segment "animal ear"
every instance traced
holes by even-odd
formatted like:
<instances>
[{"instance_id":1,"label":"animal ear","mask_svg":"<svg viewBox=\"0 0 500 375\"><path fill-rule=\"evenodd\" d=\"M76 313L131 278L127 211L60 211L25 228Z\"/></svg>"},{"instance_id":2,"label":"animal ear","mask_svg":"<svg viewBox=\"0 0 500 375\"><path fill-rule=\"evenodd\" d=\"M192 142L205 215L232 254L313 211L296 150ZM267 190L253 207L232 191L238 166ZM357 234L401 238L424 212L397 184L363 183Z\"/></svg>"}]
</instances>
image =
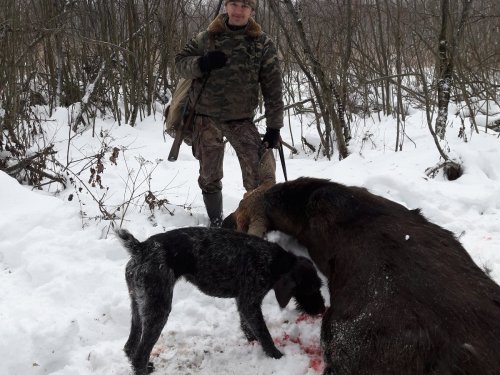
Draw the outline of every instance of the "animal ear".
<instances>
[{"instance_id":1,"label":"animal ear","mask_svg":"<svg viewBox=\"0 0 500 375\"><path fill-rule=\"evenodd\" d=\"M296 285L295 281L287 274L285 274L275 283L273 287L275 294L277 300L280 307L282 308L286 307L292 297L293 290Z\"/></svg>"}]
</instances>

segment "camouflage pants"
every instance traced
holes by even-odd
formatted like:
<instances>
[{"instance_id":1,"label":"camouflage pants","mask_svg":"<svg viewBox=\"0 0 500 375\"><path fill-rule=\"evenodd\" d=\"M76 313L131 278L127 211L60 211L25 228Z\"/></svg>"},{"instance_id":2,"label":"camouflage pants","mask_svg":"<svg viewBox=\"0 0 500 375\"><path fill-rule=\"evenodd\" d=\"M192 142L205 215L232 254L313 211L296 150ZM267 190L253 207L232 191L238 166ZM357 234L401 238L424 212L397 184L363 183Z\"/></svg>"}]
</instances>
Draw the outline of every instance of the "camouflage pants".
<instances>
[{"instance_id":1,"label":"camouflage pants","mask_svg":"<svg viewBox=\"0 0 500 375\"><path fill-rule=\"evenodd\" d=\"M250 119L227 122L217 122L212 118L204 116L196 116L194 123L192 148L193 154L199 161L200 165L198 183L201 189L205 193L212 193L222 190L224 143L223 139L225 136L234 149L238 158L241 170L244 188L248 191L257 187L259 183L259 161L264 149L261 143L261 138L255 125Z\"/></svg>"}]
</instances>

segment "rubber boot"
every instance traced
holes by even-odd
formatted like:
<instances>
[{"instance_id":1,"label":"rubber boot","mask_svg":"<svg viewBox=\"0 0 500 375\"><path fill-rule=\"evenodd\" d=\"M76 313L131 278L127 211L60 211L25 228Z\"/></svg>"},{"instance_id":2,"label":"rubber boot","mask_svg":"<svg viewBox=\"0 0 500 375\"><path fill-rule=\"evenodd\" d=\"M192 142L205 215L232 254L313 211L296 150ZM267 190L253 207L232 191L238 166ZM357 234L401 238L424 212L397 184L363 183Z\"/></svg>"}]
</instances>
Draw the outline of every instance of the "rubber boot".
<instances>
[{"instance_id":1,"label":"rubber boot","mask_svg":"<svg viewBox=\"0 0 500 375\"><path fill-rule=\"evenodd\" d=\"M222 205L223 201L222 196L222 191L212 193L203 193L203 198L208 216L210 220L210 228L216 228L221 227L222 221Z\"/></svg>"}]
</instances>

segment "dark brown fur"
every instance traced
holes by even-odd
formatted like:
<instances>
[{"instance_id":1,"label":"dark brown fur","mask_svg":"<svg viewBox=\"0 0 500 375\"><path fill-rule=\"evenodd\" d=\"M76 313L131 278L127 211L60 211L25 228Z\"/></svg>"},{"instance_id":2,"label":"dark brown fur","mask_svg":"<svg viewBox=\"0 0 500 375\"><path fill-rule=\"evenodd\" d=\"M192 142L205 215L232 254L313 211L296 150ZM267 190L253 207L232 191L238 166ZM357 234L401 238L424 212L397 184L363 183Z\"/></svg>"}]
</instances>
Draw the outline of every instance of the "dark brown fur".
<instances>
[{"instance_id":1,"label":"dark brown fur","mask_svg":"<svg viewBox=\"0 0 500 375\"><path fill-rule=\"evenodd\" d=\"M270 230L279 230L293 236L307 248L312 259L328 280L331 297L330 307L324 317L322 325L322 345L326 366L325 373L338 375L439 374L500 375L500 287L479 268L452 233L430 222L422 216L419 210L409 210L403 206L358 187L347 186L321 179L301 178L287 183L277 184L266 192L262 200Z\"/></svg>"}]
</instances>

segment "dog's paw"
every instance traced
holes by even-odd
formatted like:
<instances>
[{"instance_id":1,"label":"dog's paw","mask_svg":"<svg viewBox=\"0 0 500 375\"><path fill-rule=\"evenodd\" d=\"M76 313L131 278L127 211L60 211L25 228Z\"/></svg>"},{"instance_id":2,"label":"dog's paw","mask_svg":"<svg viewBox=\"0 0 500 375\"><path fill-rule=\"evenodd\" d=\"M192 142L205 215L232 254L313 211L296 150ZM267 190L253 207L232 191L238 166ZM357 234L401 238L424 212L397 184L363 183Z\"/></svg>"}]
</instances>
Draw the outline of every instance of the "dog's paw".
<instances>
[{"instance_id":1,"label":"dog's paw","mask_svg":"<svg viewBox=\"0 0 500 375\"><path fill-rule=\"evenodd\" d=\"M266 354L269 356L275 359L281 359L279 358L283 357L283 353L282 353L276 348L272 348L268 350L267 349Z\"/></svg>"},{"instance_id":2,"label":"dog's paw","mask_svg":"<svg viewBox=\"0 0 500 375\"><path fill-rule=\"evenodd\" d=\"M251 343L258 341L258 339L251 333L249 333L245 332L245 336L248 342Z\"/></svg>"},{"instance_id":3,"label":"dog's paw","mask_svg":"<svg viewBox=\"0 0 500 375\"><path fill-rule=\"evenodd\" d=\"M153 363L154 362L148 362L147 367L147 372L148 374L153 372L155 371L155 367Z\"/></svg>"}]
</instances>

